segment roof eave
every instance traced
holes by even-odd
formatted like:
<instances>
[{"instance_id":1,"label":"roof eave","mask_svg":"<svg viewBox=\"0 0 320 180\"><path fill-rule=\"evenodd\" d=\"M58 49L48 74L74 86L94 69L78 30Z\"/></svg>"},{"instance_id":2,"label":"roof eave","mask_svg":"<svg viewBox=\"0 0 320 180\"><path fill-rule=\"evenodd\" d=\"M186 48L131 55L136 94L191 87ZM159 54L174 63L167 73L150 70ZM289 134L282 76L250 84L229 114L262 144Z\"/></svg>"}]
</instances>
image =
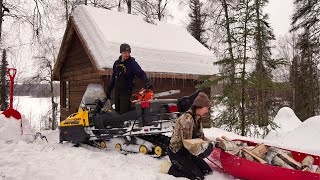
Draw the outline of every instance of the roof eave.
<instances>
[{"instance_id":1,"label":"roof eave","mask_svg":"<svg viewBox=\"0 0 320 180\"><path fill-rule=\"evenodd\" d=\"M89 50L89 49L84 39L75 23L72 16L70 18L67 25L67 26L63 39L59 52L57 60L54 67L53 74L53 78L54 82L55 80L59 81L60 79L60 71L64 60L68 49L72 41L71 42L72 36L75 32L79 38L82 45L85 50L87 55L88 55L89 59L93 66L95 70L98 74L103 74L104 72L104 70L98 69L98 68L93 56Z\"/></svg>"},{"instance_id":2,"label":"roof eave","mask_svg":"<svg viewBox=\"0 0 320 180\"><path fill-rule=\"evenodd\" d=\"M160 72L146 72L148 78L155 78L172 79L185 79L196 80L200 77L198 76L203 76L199 74L188 74L178 73ZM112 75L112 69L106 68L107 69L99 70L99 74L108 76ZM213 73L212 76L215 76Z\"/></svg>"}]
</instances>

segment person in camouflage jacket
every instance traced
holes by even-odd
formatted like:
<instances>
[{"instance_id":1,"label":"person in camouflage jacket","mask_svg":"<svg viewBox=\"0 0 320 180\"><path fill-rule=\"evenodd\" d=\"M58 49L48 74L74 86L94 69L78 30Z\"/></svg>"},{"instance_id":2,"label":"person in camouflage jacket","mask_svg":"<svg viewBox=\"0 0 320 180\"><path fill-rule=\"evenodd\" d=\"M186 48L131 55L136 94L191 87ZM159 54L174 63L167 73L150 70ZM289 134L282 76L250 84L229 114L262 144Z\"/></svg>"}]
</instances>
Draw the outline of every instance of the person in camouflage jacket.
<instances>
[{"instance_id":1,"label":"person in camouflage jacket","mask_svg":"<svg viewBox=\"0 0 320 180\"><path fill-rule=\"evenodd\" d=\"M170 142L168 150L168 154L172 164L169 169L167 173L177 177L185 177L191 179L204 179L204 175L213 171L211 169L207 164L202 158L192 155L183 145L183 140L190 139L200 138L206 141L210 141L204 135L202 125L202 117L206 115L209 111L210 103L208 96L204 93L200 92L194 101L190 109L185 113L178 118L176 122Z\"/></svg>"}]
</instances>

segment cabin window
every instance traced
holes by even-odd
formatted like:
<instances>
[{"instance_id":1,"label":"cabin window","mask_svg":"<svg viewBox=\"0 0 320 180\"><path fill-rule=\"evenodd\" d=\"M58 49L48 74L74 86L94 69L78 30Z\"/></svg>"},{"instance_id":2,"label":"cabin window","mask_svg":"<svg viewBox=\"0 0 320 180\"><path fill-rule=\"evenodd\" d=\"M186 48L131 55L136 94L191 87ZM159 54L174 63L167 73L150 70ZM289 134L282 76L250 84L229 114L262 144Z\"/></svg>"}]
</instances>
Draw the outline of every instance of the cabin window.
<instances>
[{"instance_id":1,"label":"cabin window","mask_svg":"<svg viewBox=\"0 0 320 180\"><path fill-rule=\"evenodd\" d=\"M70 95L69 92L69 81L66 81L62 82L62 104L61 102L62 108L69 108L70 97L68 96Z\"/></svg>"}]
</instances>

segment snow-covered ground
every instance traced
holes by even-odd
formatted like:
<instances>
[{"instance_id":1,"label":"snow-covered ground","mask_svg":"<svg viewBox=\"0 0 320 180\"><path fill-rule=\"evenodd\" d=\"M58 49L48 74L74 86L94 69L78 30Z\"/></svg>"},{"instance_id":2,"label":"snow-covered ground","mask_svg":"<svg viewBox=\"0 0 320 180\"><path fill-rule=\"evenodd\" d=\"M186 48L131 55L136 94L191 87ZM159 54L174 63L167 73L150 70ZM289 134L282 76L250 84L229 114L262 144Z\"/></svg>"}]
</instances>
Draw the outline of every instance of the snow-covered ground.
<instances>
[{"instance_id":1,"label":"snow-covered ground","mask_svg":"<svg viewBox=\"0 0 320 180\"><path fill-rule=\"evenodd\" d=\"M71 143L58 144L58 131L45 131L41 133L47 136L49 143L43 140L38 139L32 143L34 131L32 131L28 123L33 121L28 119L28 116L23 116L23 123L25 135L21 136L20 122L12 118L7 119L0 113L0 179L8 180L15 179L31 180L38 179L78 179L82 180L91 179L140 179L145 179L149 180L158 179L166 179L164 180L177 179L172 176L159 173L160 166L163 161L168 160L168 156L160 159L138 154L132 154L124 155L114 150L114 146L109 144L109 147L105 150L101 150L87 146L77 147L73 147ZM280 126L268 139L257 139L239 136L231 132L227 132L217 128L205 129L205 135L211 139L224 135L232 139L244 139L259 142L263 142L267 144L285 148L292 149L314 154L320 155L320 141L314 141L320 138L320 116L313 117L302 123L289 108L283 108L279 112L275 120ZM234 179L232 176L215 170L211 175L206 176L206 179ZM18 109L22 112L26 109ZM29 103L32 101L25 101Z\"/></svg>"},{"instance_id":2,"label":"snow-covered ground","mask_svg":"<svg viewBox=\"0 0 320 180\"><path fill-rule=\"evenodd\" d=\"M0 178L7 180L12 179L34 180L41 179L79 179L83 180L90 179L100 180L111 179L126 179L139 180L144 179L148 180L161 179L170 180L175 178L169 175L159 173L160 166L163 161L169 159L166 157L160 159L138 154L132 154L124 155L114 150L114 147L110 147L105 150L101 150L87 146L81 147L73 147L71 143L58 144L58 131L46 131L41 133L45 134L49 142L48 144L44 140L38 139L33 143L28 143L33 137L29 135L25 135L19 139L20 131L19 121L12 118L6 119L1 113L0 118L0 152L1 156L0 165ZM215 172L207 177L215 179L234 179L230 176L219 172ZM10 132L8 136L3 136L6 132Z\"/></svg>"}]
</instances>

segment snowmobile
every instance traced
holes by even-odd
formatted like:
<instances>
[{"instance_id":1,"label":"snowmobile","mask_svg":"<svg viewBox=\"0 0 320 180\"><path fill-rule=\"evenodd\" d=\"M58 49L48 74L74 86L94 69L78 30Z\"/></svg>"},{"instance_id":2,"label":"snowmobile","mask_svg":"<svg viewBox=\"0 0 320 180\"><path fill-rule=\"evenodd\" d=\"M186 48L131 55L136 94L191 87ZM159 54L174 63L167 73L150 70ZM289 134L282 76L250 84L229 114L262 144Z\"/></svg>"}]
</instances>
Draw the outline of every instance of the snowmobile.
<instances>
[{"instance_id":1,"label":"snowmobile","mask_svg":"<svg viewBox=\"0 0 320 180\"><path fill-rule=\"evenodd\" d=\"M156 99L156 98L177 93L177 89L165 92L154 94L152 90L147 90L143 89L138 93L134 94L131 99L133 104L132 110L121 115L112 108L109 99L102 108L97 102L105 97L104 91L102 86L97 84L89 84L82 100L81 104L77 113L72 114L64 120L60 122L60 142L66 141L76 143L83 143L95 146L101 148L106 148L107 144L113 144L117 150L124 152L138 152L144 154L152 154L159 157L165 155L165 151L169 143L171 134L175 121L182 113L189 109L193 101L198 96L199 90L189 96L185 96L179 99Z\"/></svg>"}]
</instances>

